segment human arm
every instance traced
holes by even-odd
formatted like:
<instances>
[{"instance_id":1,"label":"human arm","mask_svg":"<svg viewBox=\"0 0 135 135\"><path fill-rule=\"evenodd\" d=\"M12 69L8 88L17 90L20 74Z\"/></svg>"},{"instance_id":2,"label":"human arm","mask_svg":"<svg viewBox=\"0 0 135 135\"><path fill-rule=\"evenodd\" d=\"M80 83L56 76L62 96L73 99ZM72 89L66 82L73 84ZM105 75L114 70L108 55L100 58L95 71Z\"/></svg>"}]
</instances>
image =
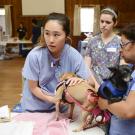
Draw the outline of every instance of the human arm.
<instances>
[{"instance_id":1,"label":"human arm","mask_svg":"<svg viewBox=\"0 0 135 135\"><path fill-rule=\"evenodd\" d=\"M98 104L101 109L107 109L113 114L119 117L126 119L131 119L135 118L135 91L130 91L130 92L126 100L122 100L122 101L110 104L108 104L108 101L104 99L100 98L99 99Z\"/></svg>"},{"instance_id":2,"label":"human arm","mask_svg":"<svg viewBox=\"0 0 135 135\"><path fill-rule=\"evenodd\" d=\"M93 67L92 66L91 61L91 57L87 55L87 56L84 57L84 61L85 63L88 67L89 68Z\"/></svg>"},{"instance_id":3,"label":"human arm","mask_svg":"<svg viewBox=\"0 0 135 135\"><path fill-rule=\"evenodd\" d=\"M49 78L53 77L48 75L50 74L46 74L49 72L49 68L48 70L47 66L44 68L47 70L42 71L40 67L45 65L47 64L45 63L44 65L39 61L41 61L40 57L43 55L41 53L42 49L38 49L39 48L35 49L34 51L34 49L28 54L26 59L25 62L22 72L22 76L27 80L26 83L27 81L26 85L29 91L36 97L44 101L51 101L47 98L49 97L52 98L49 96L53 95L54 91L55 91L55 87L50 87L50 84L48 88L47 88L45 84L46 84L47 79L45 78ZM44 74L45 74L45 76L41 75ZM44 79L40 79L42 78L44 77ZM46 55L45 53L44 55ZM42 84L41 82L42 80Z\"/></svg>"},{"instance_id":4,"label":"human arm","mask_svg":"<svg viewBox=\"0 0 135 135\"><path fill-rule=\"evenodd\" d=\"M38 88L38 82L37 81L29 80L29 87L33 95L34 95L41 100L46 101L53 103L55 102L55 98L52 96L48 94L48 95L43 92L39 86Z\"/></svg>"},{"instance_id":5,"label":"human arm","mask_svg":"<svg viewBox=\"0 0 135 135\"><path fill-rule=\"evenodd\" d=\"M86 48L86 53L84 57L84 61L87 66L89 67L87 68L92 68L91 54L91 39L88 43L87 47Z\"/></svg>"},{"instance_id":6,"label":"human arm","mask_svg":"<svg viewBox=\"0 0 135 135\"><path fill-rule=\"evenodd\" d=\"M73 86L73 85L81 83L83 80L84 82L84 79L77 77L73 77L69 79L66 81L66 84L68 84L68 86Z\"/></svg>"}]
</instances>

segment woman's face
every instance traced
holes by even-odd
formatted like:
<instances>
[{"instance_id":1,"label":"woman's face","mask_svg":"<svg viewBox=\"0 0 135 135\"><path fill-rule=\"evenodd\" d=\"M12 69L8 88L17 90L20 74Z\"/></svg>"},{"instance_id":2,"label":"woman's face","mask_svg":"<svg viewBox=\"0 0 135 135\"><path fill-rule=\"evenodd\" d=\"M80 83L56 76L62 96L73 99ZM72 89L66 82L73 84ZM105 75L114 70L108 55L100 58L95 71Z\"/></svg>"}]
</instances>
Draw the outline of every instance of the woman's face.
<instances>
[{"instance_id":1,"label":"woman's face","mask_svg":"<svg viewBox=\"0 0 135 135\"><path fill-rule=\"evenodd\" d=\"M115 25L113 20L113 16L109 14L103 14L105 13L101 14L100 19L100 29L103 34L109 34L113 32L113 28Z\"/></svg>"},{"instance_id":2,"label":"woman's face","mask_svg":"<svg viewBox=\"0 0 135 135\"><path fill-rule=\"evenodd\" d=\"M62 50L63 50L65 43L66 38L66 34L63 30L63 26L58 22L60 21L55 20L51 20L47 22L44 27L44 36L46 44L49 50L54 57L57 58L60 56Z\"/></svg>"},{"instance_id":3,"label":"woman's face","mask_svg":"<svg viewBox=\"0 0 135 135\"><path fill-rule=\"evenodd\" d=\"M130 41L125 37L127 36L122 35L121 38L121 43L122 41L121 45L122 43L121 47L122 46L120 51L121 55L127 63L130 63L135 64L135 43L131 41Z\"/></svg>"}]
</instances>

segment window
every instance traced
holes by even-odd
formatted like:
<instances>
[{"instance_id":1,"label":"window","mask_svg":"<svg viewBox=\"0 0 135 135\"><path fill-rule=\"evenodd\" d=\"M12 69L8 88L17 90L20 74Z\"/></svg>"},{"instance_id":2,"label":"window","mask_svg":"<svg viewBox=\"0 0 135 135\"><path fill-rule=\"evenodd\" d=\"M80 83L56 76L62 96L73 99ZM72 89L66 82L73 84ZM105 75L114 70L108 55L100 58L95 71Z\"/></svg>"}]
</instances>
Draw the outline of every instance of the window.
<instances>
[{"instance_id":1,"label":"window","mask_svg":"<svg viewBox=\"0 0 135 135\"><path fill-rule=\"evenodd\" d=\"M80 20L81 18L80 22L81 28L81 32L93 32L94 22L94 7L86 7L88 8L83 7L82 9L81 7L80 14Z\"/></svg>"},{"instance_id":2,"label":"window","mask_svg":"<svg viewBox=\"0 0 135 135\"><path fill-rule=\"evenodd\" d=\"M0 8L0 15L5 15L5 9L4 8Z\"/></svg>"},{"instance_id":3,"label":"window","mask_svg":"<svg viewBox=\"0 0 135 135\"><path fill-rule=\"evenodd\" d=\"M2 28L5 33L5 9L4 8L0 8L0 25Z\"/></svg>"}]
</instances>

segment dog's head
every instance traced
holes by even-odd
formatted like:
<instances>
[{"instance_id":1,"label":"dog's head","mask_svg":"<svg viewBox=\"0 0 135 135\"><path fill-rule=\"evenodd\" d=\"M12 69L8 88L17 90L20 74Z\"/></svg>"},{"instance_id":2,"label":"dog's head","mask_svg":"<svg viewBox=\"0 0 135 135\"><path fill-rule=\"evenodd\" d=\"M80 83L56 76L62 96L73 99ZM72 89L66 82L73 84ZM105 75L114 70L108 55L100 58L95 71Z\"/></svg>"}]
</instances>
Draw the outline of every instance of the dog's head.
<instances>
[{"instance_id":1,"label":"dog's head","mask_svg":"<svg viewBox=\"0 0 135 135\"><path fill-rule=\"evenodd\" d=\"M129 82L130 81L132 77L131 78L131 74L133 71L132 67L131 67L127 65L118 65L120 66L113 67L109 67L110 72L111 70L111 74L109 78L109 79L113 79L111 80L115 79L116 81L120 81Z\"/></svg>"},{"instance_id":2,"label":"dog's head","mask_svg":"<svg viewBox=\"0 0 135 135\"><path fill-rule=\"evenodd\" d=\"M99 88L98 92L99 96L100 96L107 99L112 102L120 101L123 97L123 95L127 92L128 88L128 82L132 79L131 74L133 70L130 66L126 65L120 65L116 67L112 67L108 69L111 71L111 74L109 78L104 80L104 81Z\"/></svg>"}]
</instances>

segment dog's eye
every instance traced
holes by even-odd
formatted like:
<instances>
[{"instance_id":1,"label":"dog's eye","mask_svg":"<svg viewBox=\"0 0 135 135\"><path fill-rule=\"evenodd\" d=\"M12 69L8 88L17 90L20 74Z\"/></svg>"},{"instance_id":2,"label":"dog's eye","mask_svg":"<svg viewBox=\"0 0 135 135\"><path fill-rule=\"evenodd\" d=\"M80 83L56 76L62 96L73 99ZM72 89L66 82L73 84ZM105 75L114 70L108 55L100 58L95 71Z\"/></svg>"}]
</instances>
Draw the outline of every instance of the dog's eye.
<instances>
[{"instance_id":1,"label":"dog's eye","mask_svg":"<svg viewBox=\"0 0 135 135\"><path fill-rule=\"evenodd\" d=\"M124 76L125 75L126 75L130 74L126 71L123 71Z\"/></svg>"}]
</instances>

